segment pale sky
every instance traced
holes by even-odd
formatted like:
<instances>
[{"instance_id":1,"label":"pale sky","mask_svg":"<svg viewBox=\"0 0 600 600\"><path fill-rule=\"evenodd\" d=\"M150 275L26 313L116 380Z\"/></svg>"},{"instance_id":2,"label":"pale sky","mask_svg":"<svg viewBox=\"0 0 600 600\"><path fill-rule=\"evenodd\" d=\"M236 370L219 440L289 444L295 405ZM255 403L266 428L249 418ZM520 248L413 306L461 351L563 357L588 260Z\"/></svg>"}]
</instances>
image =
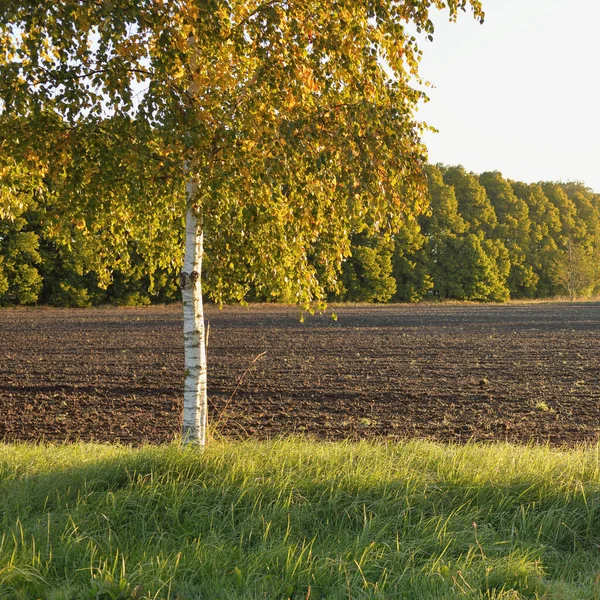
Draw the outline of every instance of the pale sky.
<instances>
[{"instance_id":1,"label":"pale sky","mask_svg":"<svg viewBox=\"0 0 600 600\"><path fill-rule=\"evenodd\" d=\"M431 101L419 109L418 118L440 130L437 134L427 133L424 138L432 163L461 164L468 170L478 173L498 169L505 177L525 182L545 180L562 181L581 181L600 194L600 0L481 0L487 16L482 26L468 14L461 14L457 23L447 23L444 17L436 18L434 41L421 43L424 54L420 69L421 75L436 87L427 91Z\"/></svg>"}]
</instances>

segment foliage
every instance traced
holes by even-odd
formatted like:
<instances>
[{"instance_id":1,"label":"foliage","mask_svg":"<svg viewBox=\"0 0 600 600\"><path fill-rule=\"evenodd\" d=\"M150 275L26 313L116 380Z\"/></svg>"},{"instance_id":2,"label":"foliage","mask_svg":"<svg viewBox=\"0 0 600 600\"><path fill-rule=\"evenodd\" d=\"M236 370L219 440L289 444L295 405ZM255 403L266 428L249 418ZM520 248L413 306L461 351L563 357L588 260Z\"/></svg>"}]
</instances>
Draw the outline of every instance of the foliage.
<instances>
[{"instance_id":1,"label":"foliage","mask_svg":"<svg viewBox=\"0 0 600 600\"><path fill-rule=\"evenodd\" d=\"M415 90L420 52L411 30L434 34L430 11L445 8L453 19L469 7L478 19L483 18L479 1L357 2L316 2L189 0L170 5L154 2L83 3L73 0L52 4L15 0L0 14L0 216L4 233L0 269L1 302L85 305L108 301L127 304L178 298L174 275L181 265L186 178L194 178L198 191L193 206L202 218L206 253L204 279L206 296L218 302L246 299L310 303L332 295L366 299L416 301L427 296L484 300L547 296L568 291L567 276L580 261L579 294L593 293L599 284L589 262L597 261L600 250L600 206L598 196L581 184L508 182L497 171L476 176L460 166L427 167L414 110L423 93ZM337 277L343 269L344 293ZM426 184L432 207L427 212Z\"/></svg>"},{"instance_id":2,"label":"foliage","mask_svg":"<svg viewBox=\"0 0 600 600\"><path fill-rule=\"evenodd\" d=\"M596 266L600 264L600 196L580 184L528 184L505 180L497 171L476 177L468 174L463 169L429 165L426 170L429 204L416 219L407 214L396 233L365 231L352 235L348 257L342 261L342 274L338 283L328 288L329 299L372 302L414 302L428 298L486 301L503 301L509 298L557 296L585 297L598 292L600 281ZM57 241L51 202L38 204L31 189L23 198L23 212L13 220L3 219L2 263L0 284L3 304L23 303L26 295L16 296L15 287L27 288L25 276L17 286L14 274L21 269L34 278L28 301L59 306L88 306L106 302L123 305L169 302L180 298L174 266L161 268L146 259L148 248L145 240L129 240L121 255L113 259L94 253L76 222L59 226L67 246ZM443 172L452 173L462 190L469 179L479 204L483 207L482 188L492 208L496 224L489 236L477 229L464 216L473 212L468 195L463 196L461 210L454 186L444 181ZM275 281L270 285L248 285L245 298L250 301L294 302L293 287ZM249 264L230 278L229 286L247 286L243 275ZM320 281L322 271L318 247L309 258ZM9 253L8 241L19 232L28 233ZM34 253L17 251L27 239ZM210 272L213 258L209 254L205 268ZM9 281L14 290L7 295ZM326 238L319 238L319 243L328 244Z\"/></svg>"},{"instance_id":3,"label":"foliage","mask_svg":"<svg viewBox=\"0 0 600 600\"><path fill-rule=\"evenodd\" d=\"M392 272L396 285L396 293L392 299L403 302L416 302L424 298L434 285L429 269L427 249L428 241L423 234L417 220L409 219L404 225L394 236L394 252L392 258Z\"/></svg>"},{"instance_id":4,"label":"foliage","mask_svg":"<svg viewBox=\"0 0 600 600\"><path fill-rule=\"evenodd\" d=\"M515 195L527 203L529 218L529 239L527 245L526 263L531 265L537 279L535 296L543 298L558 295L559 289L555 274L557 260L559 256L558 244L562 225L559 211L549 200L539 184L526 184L518 182L511 182L512 187Z\"/></svg>"},{"instance_id":5,"label":"foliage","mask_svg":"<svg viewBox=\"0 0 600 600\"><path fill-rule=\"evenodd\" d=\"M350 252L350 237L355 230L398 230L404 214L416 213L423 204L425 151L419 137L423 127L413 116L422 93L415 89L420 53L412 29L433 36L432 8L447 9L451 19L470 8L478 19L484 18L479 0L423 0L402 4L391 0L339 1L188 0L172 4L150 1L32 3L28 0L14 0L0 16L0 129L16 141L9 152L18 168L35 168L41 177L48 224L58 244L69 246L72 226L95 258L101 285L110 284L110 265L125 272L130 268L130 240L150 273L180 265L185 179L192 178L198 187L193 207L202 220L208 263L205 273L208 296L218 302L243 299L248 293L290 299L303 305L323 298ZM3 201L4 211L13 210L13 202Z\"/></svg>"},{"instance_id":6,"label":"foliage","mask_svg":"<svg viewBox=\"0 0 600 600\"><path fill-rule=\"evenodd\" d=\"M566 252L561 257L558 262L556 270L556 277L557 281L563 288L571 300L578 298L586 298L591 296L600 284L600 264L598 261L598 254L591 249L586 247L580 243L573 242L569 242Z\"/></svg>"},{"instance_id":7,"label":"foliage","mask_svg":"<svg viewBox=\"0 0 600 600\"><path fill-rule=\"evenodd\" d=\"M509 292L506 286L506 280L510 264L504 246L499 245L492 240L481 240L477 235L470 233L460 237L448 237L439 246L440 254L436 256L433 268L434 294L440 299L449 299L502 302L509 299Z\"/></svg>"},{"instance_id":8,"label":"foliage","mask_svg":"<svg viewBox=\"0 0 600 600\"><path fill-rule=\"evenodd\" d=\"M532 265L528 264L530 223L528 206L526 202L514 194L513 190L509 182L503 178L498 171L482 173L479 178L480 183L485 187L487 195L494 209L498 222L497 226L494 231L494 238L501 241L507 247L510 264L510 268L507 283L512 298L517 298L534 296L538 278L533 269Z\"/></svg>"},{"instance_id":9,"label":"foliage","mask_svg":"<svg viewBox=\"0 0 600 600\"><path fill-rule=\"evenodd\" d=\"M12 220L4 219L0 221L0 305L20 304L24 305L36 303L42 286L42 279L37 267L42 260L39 251L39 238L33 231L27 231L27 220L22 215Z\"/></svg>"},{"instance_id":10,"label":"foliage","mask_svg":"<svg viewBox=\"0 0 600 600\"><path fill-rule=\"evenodd\" d=\"M341 279L345 291L342 296L344 300L360 302L385 302L390 300L396 292L396 282L392 274L392 257L394 246L393 241L382 236L370 239L357 234L352 241L352 255L344 262Z\"/></svg>"},{"instance_id":11,"label":"foliage","mask_svg":"<svg viewBox=\"0 0 600 600\"><path fill-rule=\"evenodd\" d=\"M481 238L493 238L498 221L494 208L487 195L486 190L479 182L475 175L467 172L462 166L441 168L444 183L453 187L458 205L458 210L466 225L466 231L474 233Z\"/></svg>"}]
</instances>

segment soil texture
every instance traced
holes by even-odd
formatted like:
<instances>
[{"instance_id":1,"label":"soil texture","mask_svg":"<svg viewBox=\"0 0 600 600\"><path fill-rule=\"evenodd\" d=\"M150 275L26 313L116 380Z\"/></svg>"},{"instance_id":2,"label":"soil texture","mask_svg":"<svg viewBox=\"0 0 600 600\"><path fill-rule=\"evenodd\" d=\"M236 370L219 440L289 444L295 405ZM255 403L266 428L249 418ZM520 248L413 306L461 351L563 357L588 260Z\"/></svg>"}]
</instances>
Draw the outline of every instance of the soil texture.
<instances>
[{"instance_id":1,"label":"soil texture","mask_svg":"<svg viewBox=\"0 0 600 600\"><path fill-rule=\"evenodd\" d=\"M210 328L208 343L211 421L218 435L269 437L298 432L318 439L365 438L401 439L419 437L450 441L485 441L538 442L569 446L598 441L600 430L600 303L525 303L502 305L432 305L340 306L322 315L306 315L303 323L297 309L272 305L206 309ZM129 443L161 443L176 439L180 428L183 374L181 305L167 307L72 309L7 309L0 311L0 439L8 440L90 440Z\"/></svg>"}]
</instances>

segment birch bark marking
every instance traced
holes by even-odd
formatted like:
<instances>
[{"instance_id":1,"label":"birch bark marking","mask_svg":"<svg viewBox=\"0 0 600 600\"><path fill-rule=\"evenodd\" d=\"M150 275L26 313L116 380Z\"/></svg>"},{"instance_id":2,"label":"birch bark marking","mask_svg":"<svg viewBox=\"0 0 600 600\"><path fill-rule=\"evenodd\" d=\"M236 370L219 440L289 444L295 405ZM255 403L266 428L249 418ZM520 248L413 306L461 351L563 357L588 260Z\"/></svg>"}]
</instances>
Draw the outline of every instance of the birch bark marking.
<instances>
[{"instance_id":1,"label":"birch bark marking","mask_svg":"<svg viewBox=\"0 0 600 600\"><path fill-rule=\"evenodd\" d=\"M196 183L191 180L186 185L188 206L186 214L186 241L183 271L181 275L181 284L183 304L185 369L182 440L183 444L192 444L205 445L207 428L207 371L205 337L201 279L201 267L203 251L203 234L197 212L193 204L196 188Z\"/></svg>"}]
</instances>

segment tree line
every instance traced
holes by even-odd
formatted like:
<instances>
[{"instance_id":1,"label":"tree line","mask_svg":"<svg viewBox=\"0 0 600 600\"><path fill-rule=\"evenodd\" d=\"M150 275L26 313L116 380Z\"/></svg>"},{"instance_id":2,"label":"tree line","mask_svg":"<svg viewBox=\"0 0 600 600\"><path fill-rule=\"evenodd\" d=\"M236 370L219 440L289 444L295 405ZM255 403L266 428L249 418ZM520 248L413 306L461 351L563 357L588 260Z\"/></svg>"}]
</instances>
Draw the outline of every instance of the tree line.
<instances>
[{"instance_id":1,"label":"tree line","mask_svg":"<svg viewBox=\"0 0 600 600\"><path fill-rule=\"evenodd\" d=\"M590 296L600 291L600 196L582 184L546 182L528 184L507 180L498 172L487 172L478 176L459 166L437 166L427 166L428 187L430 202L429 210L413 219L407 218L404 226L397 235L366 237L358 233L354 236L352 254L343 266L341 299L357 301L391 301L413 302L428 298L499 302L515 299L567 296L571 299Z\"/></svg>"},{"instance_id":2,"label":"tree line","mask_svg":"<svg viewBox=\"0 0 600 600\"><path fill-rule=\"evenodd\" d=\"M355 231L337 283L328 290L330 301L387 302L415 302L425 299L443 299L499 302L514 299L566 296L571 298L588 297L600 291L600 196L582 184L547 182L528 184L507 180L497 171L476 175L459 166L428 165L427 172L429 208L417 215L406 214L399 232ZM69 236L57 239L43 201L33 193L24 210L17 218L0 220L0 305L43 305L81 307L101 304L134 305L171 302L180 299L178 267L154 267L151 271L136 249L143 241L131 239L126 261L113 257L99 269L98 259L77 237L78 223L74 223ZM292 301L285 294L285 286L280 283L272 289L250 290L247 296L251 301ZM173 235L183 237L183 224ZM211 269L209 254L206 269ZM318 267L317 256L312 261Z\"/></svg>"}]
</instances>

